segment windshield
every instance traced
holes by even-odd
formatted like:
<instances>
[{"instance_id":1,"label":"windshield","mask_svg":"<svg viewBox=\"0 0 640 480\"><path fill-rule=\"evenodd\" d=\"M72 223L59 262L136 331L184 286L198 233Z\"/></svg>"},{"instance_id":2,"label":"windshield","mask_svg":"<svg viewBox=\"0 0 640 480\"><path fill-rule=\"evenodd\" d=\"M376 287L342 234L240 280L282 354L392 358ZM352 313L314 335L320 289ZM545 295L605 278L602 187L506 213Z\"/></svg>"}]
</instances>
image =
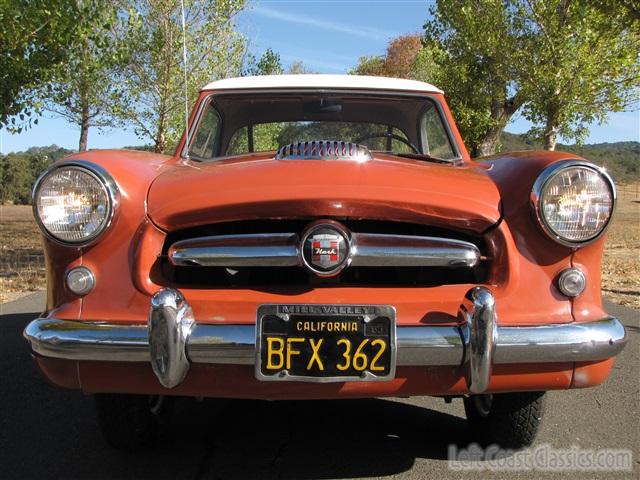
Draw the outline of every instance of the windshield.
<instances>
[{"instance_id":1,"label":"windshield","mask_svg":"<svg viewBox=\"0 0 640 480\"><path fill-rule=\"evenodd\" d=\"M286 144L317 140L340 140L367 146L371 151L398 154L423 154L445 160L457 158L436 103L425 97L413 97L342 94L321 94L317 93L307 93L247 95L230 94L211 96L200 113L196 127L191 137L189 155L196 160L204 160L247 153L275 151Z\"/></svg>"}]
</instances>

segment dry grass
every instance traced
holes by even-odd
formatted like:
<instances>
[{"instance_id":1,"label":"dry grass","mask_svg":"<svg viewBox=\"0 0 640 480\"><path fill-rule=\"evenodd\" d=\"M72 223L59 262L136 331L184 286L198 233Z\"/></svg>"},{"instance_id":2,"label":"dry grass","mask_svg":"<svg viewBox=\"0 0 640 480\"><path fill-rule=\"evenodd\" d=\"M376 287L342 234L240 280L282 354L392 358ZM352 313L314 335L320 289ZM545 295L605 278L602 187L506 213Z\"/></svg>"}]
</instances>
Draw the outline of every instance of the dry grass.
<instances>
[{"instance_id":1,"label":"dry grass","mask_svg":"<svg viewBox=\"0 0 640 480\"><path fill-rule=\"evenodd\" d=\"M640 309L640 182L632 184L618 186L619 194L617 208L613 221L608 234L603 263L603 270L602 289L605 296L616 303L634 308Z\"/></svg>"},{"instance_id":2,"label":"dry grass","mask_svg":"<svg viewBox=\"0 0 640 480\"><path fill-rule=\"evenodd\" d=\"M617 212L609 232L604 258L602 288L605 296L616 303L640 309L640 182L630 185L620 186ZM30 206L0 206L0 303L15 299L22 293L45 288L45 273L39 232L32 215Z\"/></svg>"},{"instance_id":3,"label":"dry grass","mask_svg":"<svg viewBox=\"0 0 640 480\"><path fill-rule=\"evenodd\" d=\"M23 293L43 289L46 285L44 262L40 234L32 215L31 206L0 206L0 303L15 299Z\"/></svg>"}]
</instances>

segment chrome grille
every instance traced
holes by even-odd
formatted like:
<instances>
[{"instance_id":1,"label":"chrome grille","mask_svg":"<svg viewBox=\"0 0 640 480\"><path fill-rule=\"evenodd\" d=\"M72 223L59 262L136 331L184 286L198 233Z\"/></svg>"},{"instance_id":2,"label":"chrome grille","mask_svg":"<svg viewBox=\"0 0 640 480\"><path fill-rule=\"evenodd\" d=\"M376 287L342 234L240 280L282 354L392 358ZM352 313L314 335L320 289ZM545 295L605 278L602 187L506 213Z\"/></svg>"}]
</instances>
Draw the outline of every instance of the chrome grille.
<instances>
[{"instance_id":1,"label":"chrome grille","mask_svg":"<svg viewBox=\"0 0 640 480\"><path fill-rule=\"evenodd\" d=\"M228 268L249 267L282 267L301 266L298 235L294 233L227 235L195 238L176 242L169 250L169 261L175 266L203 266ZM474 244L460 240L430 237L399 235L358 233L351 233L352 252L350 265L354 267L474 267L479 263L481 255L479 250Z\"/></svg>"},{"instance_id":2,"label":"chrome grille","mask_svg":"<svg viewBox=\"0 0 640 480\"><path fill-rule=\"evenodd\" d=\"M163 249L150 273L153 281L159 285L177 288L254 288L272 291L343 286L419 287L458 284L483 283L488 280L491 262L486 256L487 247L482 237L446 229L404 222L358 219L336 219L351 232L353 252L351 264L340 273L332 278L318 278L301 263L300 252L301 240L307 226L316 218L270 219L236 221L204 225L171 232L167 236Z\"/></svg>"}]
</instances>

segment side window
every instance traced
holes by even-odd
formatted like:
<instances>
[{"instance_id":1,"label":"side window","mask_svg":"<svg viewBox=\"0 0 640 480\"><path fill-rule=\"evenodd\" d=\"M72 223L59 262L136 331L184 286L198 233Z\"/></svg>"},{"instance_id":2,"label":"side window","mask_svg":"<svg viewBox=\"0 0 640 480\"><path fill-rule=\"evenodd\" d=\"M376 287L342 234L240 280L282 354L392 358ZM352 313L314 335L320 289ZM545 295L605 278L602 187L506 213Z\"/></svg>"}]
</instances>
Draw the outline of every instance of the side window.
<instances>
[{"instance_id":1,"label":"side window","mask_svg":"<svg viewBox=\"0 0 640 480\"><path fill-rule=\"evenodd\" d=\"M436 107L431 105L421 118L420 126L423 149L424 153L431 155L438 158L447 159L455 158L455 154L451 145L449 138L445 129L441 118Z\"/></svg>"},{"instance_id":2,"label":"side window","mask_svg":"<svg viewBox=\"0 0 640 480\"><path fill-rule=\"evenodd\" d=\"M204 159L208 159L214 156L217 143L220 123L220 118L216 110L209 104L203 112L201 117L193 139L192 139L189 154Z\"/></svg>"}]
</instances>

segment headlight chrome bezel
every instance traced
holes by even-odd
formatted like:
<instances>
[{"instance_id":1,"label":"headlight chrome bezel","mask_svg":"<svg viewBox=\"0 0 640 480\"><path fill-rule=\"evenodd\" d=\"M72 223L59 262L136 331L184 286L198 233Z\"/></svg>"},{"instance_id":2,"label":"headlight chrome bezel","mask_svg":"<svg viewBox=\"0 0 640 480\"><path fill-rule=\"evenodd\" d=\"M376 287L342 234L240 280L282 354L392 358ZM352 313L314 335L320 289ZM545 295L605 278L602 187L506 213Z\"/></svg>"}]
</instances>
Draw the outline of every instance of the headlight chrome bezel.
<instances>
[{"instance_id":1,"label":"headlight chrome bezel","mask_svg":"<svg viewBox=\"0 0 640 480\"><path fill-rule=\"evenodd\" d=\"M79 248L89 246L99 239L109 228L113 222L120 200L120 193L117 184L111 175L100 165L84 160L72 160L55 163L41 174L34 184L32 192L32 205L33 213L39 228L48 239L60 245ZM93 177L101 186L106 194L108 202L108 208L103 225L89 236L81 240L75 241L71 241L59 238L54 235L47 229L39 215L38 208L38 194L44 180L56 172L62 169L78 170Z\"/></svg>"},{"instance_id":2,"label":"headlight chrome bezel","mask_svg":"<svg viewBox=\"0 0 640 480\"><path fill-rule=\"evenodd\" d=\"M552 164L543 169L536 179L531 192L531 205L538 224L543 233L554 241L562 245L576 249L583 246L593 243L603 236L609 227L615 211L617 200L616 188L612 178L605 169L583 160L563 160ZM543 209L542 196L544 189L548 182L564 170L577 167L590 170L601 176L609 188L611 196L611 209L609 217L605 224L597 234L586 239L582 240L572 240L564 237L555 232L548 222L542 210Z\"/></svg>"}]
</instances>

